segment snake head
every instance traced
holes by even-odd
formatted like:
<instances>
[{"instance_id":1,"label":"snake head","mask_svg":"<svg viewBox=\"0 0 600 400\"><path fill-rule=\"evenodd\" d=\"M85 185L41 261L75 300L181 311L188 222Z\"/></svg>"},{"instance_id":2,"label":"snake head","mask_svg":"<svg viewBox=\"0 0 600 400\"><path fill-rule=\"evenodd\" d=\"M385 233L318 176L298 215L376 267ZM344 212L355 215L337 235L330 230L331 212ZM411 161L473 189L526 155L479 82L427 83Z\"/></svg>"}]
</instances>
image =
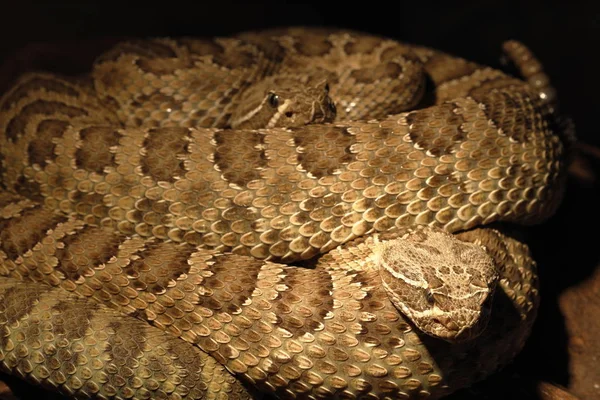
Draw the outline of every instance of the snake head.
<instances>
[{"instance_id":1,"label":"snake head","mask_svg":"<svg viewBox=\"0 0 600 400\"><path fill-rule=\"evenodd\" d=\"M325 79L318 80L301 76L276 75L266 78L248 88L240 98L239 104L231 118L231 127L235 129L252 129L282 127L299 127L307 124L332 122L336 116L336 107L329 95L329 85Z\"/></svg>"},{"instance_id":2,"label":"snake head","mask_svg":"<svg viewBox=\"0 0 600 400\"><path fill-rule=\"evenodd\" d=\"M451 342L459 342L476 338L485 328L490 318L491 302L498 279L497 270L491 258L482 247L473 243L463 241L438 228L420 227L409 232L400 238L378 244L377 258L379 271L383 285L392 303L411 320L416 327L428 335Z\"/></svg>"}]
</instances>

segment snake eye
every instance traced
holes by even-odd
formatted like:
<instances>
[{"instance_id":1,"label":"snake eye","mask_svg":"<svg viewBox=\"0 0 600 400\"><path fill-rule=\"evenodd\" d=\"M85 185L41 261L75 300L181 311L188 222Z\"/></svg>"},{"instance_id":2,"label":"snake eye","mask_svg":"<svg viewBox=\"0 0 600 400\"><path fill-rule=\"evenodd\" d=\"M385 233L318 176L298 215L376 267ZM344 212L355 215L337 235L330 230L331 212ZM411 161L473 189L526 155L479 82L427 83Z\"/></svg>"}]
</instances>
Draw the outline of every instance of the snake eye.
<instances>
[{"instance_id":1,"label":"snake eye","mask_svg":"<svg viewBox=\"0 0 600 400\"><path fill-rule=\"evenodd\" d=\"M279 106L279 96L274 93L269 93L268 97L268 101L271 107L276 108Z\"/></svg>"},{"instance_id":2,"label":"snake eye","mask_svg":"<svg viewBox=\"0 0 600 400\"><path fill-rule=\"evenodd\" d=\"M330 98L328 101L328 106L330 110L333 114L336 114L337 110L336 111L336 107L334 103Z\"/></svg>"},{"instance_id":3,"label":"snake eye","mask_svg":"<svg viewBox=\"0 0 600 400\"><path fill-rule=\"evenodd\" d=\"M429 304L433 304L435 300L432 292L428 287L426 290L425 288L425 295L426 299Z\"/></svg>"},{"instance_id":4,"label":"snake eye","mask_svg":"<svg viewBox=\"0 0 600 400\"><path fill-rule=\"evenodd\" d=\"M325 85L325 89L326 93L329 93L330 89L329 85L327 82Z\"/></svg>"}]
</instances>

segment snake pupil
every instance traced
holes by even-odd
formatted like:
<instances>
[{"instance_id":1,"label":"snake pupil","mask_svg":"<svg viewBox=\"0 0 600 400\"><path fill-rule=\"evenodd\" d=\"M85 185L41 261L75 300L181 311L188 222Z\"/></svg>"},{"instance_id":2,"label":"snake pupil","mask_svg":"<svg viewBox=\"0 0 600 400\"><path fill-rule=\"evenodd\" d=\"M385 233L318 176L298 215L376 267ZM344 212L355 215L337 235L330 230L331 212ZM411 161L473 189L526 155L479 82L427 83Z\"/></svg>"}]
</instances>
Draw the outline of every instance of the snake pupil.
<instances>
[{"instance_id":1,"label":"snake pupil","mask_svg":"<svg viewBox=\"0 0 600 400\"><path fill-rule=\"evenodd\" d=\"M432 291L429 288L425 290L425 295L428 302L428 303L432 304L434 303L434 299Z\"/></svg>"},{"instance_id":2,"label":"snake pupil","mask_svg":"<svg viewBox=\"0 0 600 400\"><path fill-rule=\"evenodd\" d=\"M337 112L336 107L333 101L329 100L328 102L328 106L331 112L335 114Z\"/></svg>"},{"instance_id":3,"label":"snake pupil","mask_svg":"<svg viewBox=\"0 0 600 400\"><path fill-rule=\"evenodd\" d=\"M268 101L270 105L274 108L277 108L279 105L279 96L274 93L269 93L268 97Z\"/></svg>"}]
</instances>

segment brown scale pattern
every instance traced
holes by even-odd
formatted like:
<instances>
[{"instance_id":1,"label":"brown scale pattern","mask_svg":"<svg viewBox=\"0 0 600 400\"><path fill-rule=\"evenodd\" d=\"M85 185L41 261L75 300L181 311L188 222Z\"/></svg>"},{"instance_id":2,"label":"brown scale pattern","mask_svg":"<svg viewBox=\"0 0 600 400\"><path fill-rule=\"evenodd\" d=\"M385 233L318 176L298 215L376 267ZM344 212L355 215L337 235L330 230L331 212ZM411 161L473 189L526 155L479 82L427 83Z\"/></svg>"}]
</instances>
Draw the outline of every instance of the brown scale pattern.
<instances>
[{"instance_id":1,"label":"brown scale pattern","mask_svg":"<svg viewBox=\"0 0 600 400\"><path fill-rule=\"evenodd\" d=\"M42 73L26 74L17 80L14 87L4 94L0 102L5 111L0 114L0 128L6 135L1 147L5 165L22 165L33 174L36 164L42 168L53 168L48 162L57 163L57 152L61 148L56 146L56 142L91 124L110 125L115 126L117 122L115 116L101 105L95 94L85 87L79 86L61 77ZM27 178L23 171L17 173L11 168L7 168L2 180L5 187L18 190L22 194L41 200L42 196L41 182ZM30 113L27 121L22 120L24 113ZM51 106L56 103L63 104L56 109ZM31 114L36 107L40 113Z\"/></svg>"},{"instance_id":2,"label":"brown scale pattern","mask_svg":"<svg viewBox=\"0 0 600 400\"><path fill-rule=\"evenodd\" d=\"M54 157L55 146L52 139L61 137L65 132L69 125L68 121L48 119L43 119L39 124L37 128L37 137L31 141L28 147L28 158L31 163L40 165L41 167L45 167L48 161L53 159ZM86 159L83 153L79 159ZM92 156L92 154L84 154L87 156ZM82 148L81 152L86 152Z\"/></svg>"},{"instance_id":3,"label":"brown scale pattern","mask_svg":"<svg viewBox=\"0 0 600 400\"><path fill-rule=\"evenodd\" d=\"M167 126L226 127L232 110L236 106L239 92L270 70L272 61L247 44L227 38L211 41L186 38L180 42L174 40L156 39L150 44L170 49L170 54L146 54L143 50L138 52L138 46L129 47L125 45L115 48L108 59L99 59L92 73L95 80L99 97L115 103L117 115L127 126L141 126L152 127Z\"/></svg>"},{"instance_id":4,"label":"brown scale pattern","mask_svg":"<svg viewBox=\"0 0 600 400\"><path fill-rule=\"evenodd\" d=\"M188 135L188 129L182 128L165 128L161 129L150 129L145 139L143 145L146 154L142 159L142 172L157 181L161 181L174 182L177 178L181 178L185 173L183 163L180 158L182 153L185 153L187 144L185 135Z\"/></svg>"},{"instance_id":5,"label":"brown scale pattern","mask_svg":"<svg viewBox=\"0 0 600 400\"><path fill-rule=\"evenodd\" d=\"M302 169L312 176L318 179L326 176L333 175L341 166L349 164L356 159L353 154L352 146L355 142L354 135L345 127L338 127L332 126L325 129L318 127L313 128L310 126L305 129L299 129L291 130L297 132L294 136L293 140L298 152L298 161ZM321 156L325 153L326 157Z\"/></svg>"},{"instance_id":6,"label":"brown scale pattern","mask_svg":"<svg viewBox=\"0 0 600 400\"><path fill-rule=\"evenodd\" d=\"M37 100L24 107L20 112L19 116L11 120L7 127L6 126L5 134L8 140L15 143L19 138L19 134L25 129L26 125L34 115L49 115L56 112L64 115L68 118L72 118L86 116L87 112L82 109L65 105L63 103L56 101L49 101Z\"/></svg>"},{"instance_id":7,"label":"brown scale pattern","mask_svg":"<svg viewBox=\"0 0 600 400\"><path fill-rule=\"evenodd\" d=\"M542 130L544 122L542 118L534 111L534 106L528 97L524 96L512 96L504 92L494 92L481 101L488 111L490 118L499 129L517 142L529 141L529 132Z\"/></svg>"},{"instance_id":8,"label":"brown scale pattern","mask_svg":"<svg viewBox=\"0 0 600 400\"><path fill-rule=\"evenodd\" d=\"M74 235L66 237L61 247L56 250L57 267L68 279L77 280L82 276L90 273L96 265L100 265L108 262L115 253L119 244L123 237L112 231L88 225L81 230L78 235Z\"/></svg>"},{"instance_id":9,"label":"brown scale pattern","mask_svg":"<svg viewBox=\"0 0 600 400\"><path fill-rule=\"evenodd\" d=\"M34 171L27 181L44 182L44 191L52 190L45 203L68 211L78 207L79 192L96 193L103 196L110 220L102 223L116 224L125 234L134 232L182 241L188 232L190 240L223 250L231 249L260 257L306 258L372 229L382 231L393 226L407 226L414 223L435 223L452 231L503 218L539 218L533 212L547 213L555 204L548 196L559 181L559 162L549 161L561 154L560 143L551 139L549 150L542 149L550 132L538 123L524 147L516 147L492 125L484 111L472 100L462 99L439 109L449 117L429 123L426 111L419 111L375 123L349 123L334 129L315 127L295 132L277 130L272 133L237 132L237 144L230 132L197 131L184 129L157 130L151 142L141 130L125 130L116 151L115 166L100 175L82 168L74 170L71 160L81 145L75 140L63 140L56 168ZM240 142L248 144L247 155L236 158L229 150L237 151ZM530 163L534 156L547 157L547 163ZM516 119L515 123L529 124L526 119ZM296 170L293 165L301 165L306 172ZM212 162L219 166L219 172L212 169ZM505 192L516 181L515 189ZM152 201L153 207L142 207ZM174 150L178 156L169 158ZM141 173L134 167L142 165Z\"/></svg>"},{"instance_id":10,"label":"brown scale pattern","mask_svg":"<svg viewBox=\"0 0 600 400\"><path fill-rule=\"evenodd\" d=\"M118 144L120 136L116 130L111 127L93 126L79 131L79 136L82 143L75 154L75 163L79 168L100 174L104 172L106 167L114 165L115 155L111 152L106 150ZM58 125L63 126L62 120ZM58 134L53 137L58 137Z\"/></svg>"},{"instance_id":11,"label":"brown scale pattern","mask_svg":"<svg viewBox=\"0 0 600 400\"><path fill-rule=\"evenodd\" d=\"M448 155L452 153L456 144L464 141L466 133L462 131L462 125L466 122L461 115L454 112L458 105L451 103L443 103L439 108L433 112L421 111L416 111L409 113L406 117L406 122L409 127L409 136L411 141L427 152L436 157L443 155Z\"/></svg>"},{"instance_id":12,"label":"brown scale pattern","mask_svg":"<svg viewBox=\"0 0 600 400\"><path fill-rule=\"evenodd\" d=\"M74 221L50 230L33 252L22 253L16 262L5 261L0 272L4 276L22 277L24 268L40 273L29 275L32 280L54 286L50 294L73 292L90 299L91 312L70 300L62 304L78 313L77 317L69 315L67 309L60 311L56 324L72 323L84 313L89 324L109 324L103 329L116 334L119 346L111 346L113 358L125 368L133 368L126 359L142 357L145 351L139 347L149 327L137 324L141 318L202 349L244 381L260 390L291 398L297 393L311 392L316 396L325 396L338 390L342 396L356 397L367 392L399 396L426 395L436 399L454 386L454 380L467 379L461 362L471 366L471 360L443 360L449 349L438 341L422 334L397 312L381 285L374 258L372 237L364 238L324 255L315 269L306 269L261 261L245 256L219 254L198 248L192 254L188 245L169 243L148 244L141 240L122 237L118 250L105 251L111 260L88 260L105 246L92 239L89 229ZM500 339L487 332L496 347L497 340L502 343L503 357L494 356L491 363L480 357L472 373L476 374L504 363L522 346L522 331L533 317L537 306L535 272L525 246L502 247L512 240L486 229L464 237L468 240L482 241L496 257L511 254L498 266L506 267L505 291L508 296L519 301L519 314L512 316L502 309L515 310L513 303L494 305L500 313L518 320L513 322L515 328ZM72 260L81 252L73 245L59 246L60 242L86 245L89 270L78 276L64 274L64 260ZM479 351L478 342L461 345L460 351ZM67 343L75 347L80 334L69 331ZM392 240L403 233L381 235L381 240ZM127 315L137 317L131 322L114 323ZM103 316L105 306L116 311L114 316ZM442 368L427 360L433 359L448 363ZM129 373L119 370L112 379ZM18 319L31 311L13 315ZM51 262L55 253L58 263Z\"/></svg>"},{"instance_id":13,"label":"brown scale pattern","mask_svg":"<svg viewBox=\"0 0 600 400\"><path fill-rule=\"evenodd\" d=\"M45 231L49 229L59 222L66 219L62 216L53 214L51 210L44 208L36 207L24 210L21 215L10 220L3 220L0 227L1 245L3 251L7 257L14 260L21 254L33 248L34 245L40 241Z\"/></svg>"},{"instance_id":14,"label":"brown scale pattern","mask_svg":"<svg viewBox=\"0 0 600 400\"><path fill-rule=\"evenodd\" d=\"M4 278L0 284L0 319L3 333L0 354L3 370L17 368L23 376L40 381L47 381L49 385L67 396L117 398L142 398L165 399L209 398L252 399L251 393L210 357L198 349L138 320L129 318L104 306L57 288L51 290L47 287L19 281L19 285L14 287L12 278Z\"/></svg>"},{"instance_id":15,"label":"brown scale pattern","mask_svg":"<svg viewBox=\"0 0 600 400\"><path fill-rule=\"evenodd\" d=\"M308 33L303 29L291 28L282 30L274 29L262 33L258 35L254 32L245 32L237 36L254 43L259 43L262 48L270 49L269 54L273 54L280 72L289 72L295 75L297 70L304 68L314 73L318 72L329 80L331 85L331 94L337 105L338 120L360 120L370 118L383 118L390 114L407 110L418 102L424 87L424 73L419 62L411 52L410 47L391 40L384 40L380 37L347 31L332 32L325 29L314 28ZM276 57L281 53L288 56Z\"/></svg>"},{"instance_id":16,"label":"brown scale pattern","mask_svg":"<svg viewBox=\"0 0 600 400\"><path fill-rule=\"evenodd\" d=\"M231 130L216 131L213 137L215 149L212 158L216 167L221 173L222 179L242 187L247 183L261 178L260 169L266 167L267 161L264 149L264 135L258 132L247 131L248 140L241 142L239 139L239 132Z\"/></svg>"},{"instance_id":17,"label":"brown scale pattern","mask_svg":"<svg viewBox=\"0 0 600 400\"><path fill-rule=\"evenodd\" d=\"M162 398L173 390L173 398L250 398L243 385L284 398L438 398L490 375L517 355L528 336L538 305L536 267L525 246L495 231L480 228L459 234L458 238L485 245L500 274L489 327L475 340L451 344L424 334L394 306L380 281L374 233L382 240L395 240L415 225L432 225L454 233L497 221L533 223L551 216L561 199L565 148L552 123L552 105L523 80L439 52L355 32L291 29L207 40L163 39L124 43L97 59L85 87L49 74L25 75L0 100L0 153L5 191L0 194L0 283L1 368L35 382L43 381L73 396L81 393ZM289 129L234 130L226 125L244 89L265 75L308 67L332 77L331 93L340 111L336 123ZM421 99L425 78L434 82L433 105L411 110ZM531 65L525 48L508 48L520 67ZM322 255L311 270L282 264ZM41 346L39 321L46 320L48 346ZM24 338L28 345L14 345Z\"/></svg>"}]
</instances>

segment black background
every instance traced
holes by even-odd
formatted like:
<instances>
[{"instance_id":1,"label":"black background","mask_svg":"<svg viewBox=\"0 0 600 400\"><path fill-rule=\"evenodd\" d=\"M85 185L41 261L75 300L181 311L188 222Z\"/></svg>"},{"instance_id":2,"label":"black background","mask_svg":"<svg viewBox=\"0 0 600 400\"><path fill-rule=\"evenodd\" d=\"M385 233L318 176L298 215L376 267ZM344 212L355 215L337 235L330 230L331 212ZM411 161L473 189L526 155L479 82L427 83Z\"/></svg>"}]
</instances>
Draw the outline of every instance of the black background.
<instances>
[{"instance_id":1,"label":"black background","mask_svg":"<svg viewBox=\"0 0 600 400\"><path fill-rule=\"evenodd\" d=\"M44 43L64 43L78 50L70 54L49 52L50 56L41 66L50 70L73 70L89 66L90 56L121 37L226 35L240 31L288 25L334 26L362 30L409 42L435 47L478 62L498 67L502 41L513 38L523 41L540 59L558 92L562 110L574 119L579 140L600 147L598 128L600 81L600 66L598 54L600 47L600 2L486 1L396 1L389 3L360 0L356 3L319 1L300 3L279 1L258 3L223 1L204 2L152 1L139 2L83 1L73 2L39 2L19 1L3 3L0 26L0 62L27 49L44 49ZM565 327L557 303L557 296L565 289L577 284L590 275L598 260L598 232L599 213L593 213L592 208L600 204L598 185L571 180L564 203L554 219L541 226L530 229L532 250L540 265L543 301L540 316L526 348L510 371L528 379L540 379L568 386L569 378ZM86 39L97 48L76 45ZM9 75L19 71L3 69L3 73ZM589 164L598 171L598 161Z\"/></svg>"}]
</instances>

